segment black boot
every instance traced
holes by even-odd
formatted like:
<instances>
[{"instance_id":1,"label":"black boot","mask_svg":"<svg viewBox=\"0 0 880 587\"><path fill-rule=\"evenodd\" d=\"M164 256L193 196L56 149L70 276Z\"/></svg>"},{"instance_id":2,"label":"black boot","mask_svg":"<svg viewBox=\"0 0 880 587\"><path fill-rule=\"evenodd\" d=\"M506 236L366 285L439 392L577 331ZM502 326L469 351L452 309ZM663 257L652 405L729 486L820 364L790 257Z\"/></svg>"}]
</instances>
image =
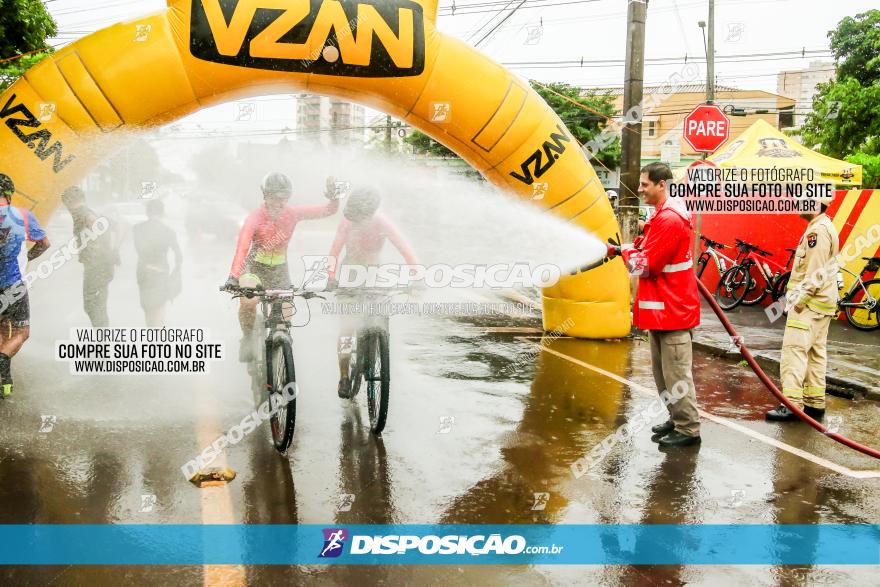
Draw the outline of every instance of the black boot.
<instances>
[{"instance_id":1,"label":"black boot","mask_svg":"<svg viewBox=\"0 0 880 587\"><path fill-rule=\"evenodd\" d=\"M776 409L766 412L765 419L769 421L798 421L798 416L784 405L779 405Z\"/></svg>"},{"instance_id":2,"label":"black boot","mask_svg":"<svg viewBox=\"0 0 880 587\"><path fill-rule=\"evenodd\" d=\"M662 424L654 426L650 430L654 433L651 437L651 442L659 442L659 440L674 430L674 423L671 421L667 421Z\"/></svg>"},{"instance_id":3,"label":"black boot","mask_svg":"<svg viewBox=\"0 0 880 587\"><path fill-rule=\"evenodd\" d=\"M662 438L658 440L659 447L683 447L695 445L701 443L701 436L687 436L677 431L674 430Z\"/></svg>"},{"instance_id":4,"label":"black boot","mask_svg":"<svg viewBox=\"0 0 880 587\"><path fill-rule=\"evenodd\" d=\"M674 423L670 420L659 425L653 426L651 429L652 433L665 435L674 430Z\"/></svg>"},{"instance_id":5,"label":"black boot","mask_svg":"<svg viewBox=\"0 0 880 587\"><path fill-rule=\"evenodd\" d=\"M337 393L338 393L339 398L346 399L351 399L351 385L349 377L344 377L339 380Z\"/></svg>"},{"instance_id":6,"label":"black boot","mask_svg":"<svg viewBox=\"0 0 880 587\"><path fill-rule=\"evenodd\" d=\"M809 406L805 406L803 410L807 415L816 420L820 420L824 417L825 413L825 408L817 408Z\"/></svg>"}]
</instances>

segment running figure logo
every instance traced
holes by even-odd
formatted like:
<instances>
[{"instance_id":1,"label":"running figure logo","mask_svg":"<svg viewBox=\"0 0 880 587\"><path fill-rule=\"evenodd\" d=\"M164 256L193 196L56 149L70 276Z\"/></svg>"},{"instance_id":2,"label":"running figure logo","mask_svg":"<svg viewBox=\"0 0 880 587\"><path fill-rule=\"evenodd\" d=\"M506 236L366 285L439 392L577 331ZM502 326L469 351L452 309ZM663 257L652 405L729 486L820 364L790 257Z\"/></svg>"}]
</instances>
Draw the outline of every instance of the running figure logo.
<instances>
[{"instance_id":1,"label":"running figure logo","mask_svg":"<svg viewBox=\"0 0 880 587\"><path fill-rule=\"evenodd\" d=\"M348 537L348 531L344 529L323 529L324 539L323 548L318 558L335 558L340 556L343 551L345 542Z\"/></svg>"}]
</instances>

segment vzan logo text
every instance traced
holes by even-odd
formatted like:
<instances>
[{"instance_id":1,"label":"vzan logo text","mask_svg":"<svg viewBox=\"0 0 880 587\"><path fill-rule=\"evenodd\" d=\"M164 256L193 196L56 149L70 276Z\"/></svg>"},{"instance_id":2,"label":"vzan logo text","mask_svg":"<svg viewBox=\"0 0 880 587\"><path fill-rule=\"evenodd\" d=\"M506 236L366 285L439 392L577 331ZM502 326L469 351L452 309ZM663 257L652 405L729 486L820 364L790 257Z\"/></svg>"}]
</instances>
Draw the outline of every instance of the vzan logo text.
<instances>
[{"instance_id":1,"label":"vzan logo text","mask_svg":"<svg viewBox=\"0 0 880 587\"><path fill-rule=\"evenodd\" d=\"M414 76L423 73L425 58L425 35L422 6L408 0L193 0L190 50L195 57L208 61L251 68L330 75L366 77L391 77Z\"/></svg>"},{"instance_id":2,"label":"vzan logo text","mask_svg":"<svg viewBox=\"0 0 880 587\"><path fill-rule=\"evenodd\" d=\"M44 161L54 156L53 163L53 169L55 173L59 173L71 162L76 158L72 155L64 158L63 151L63 144L59 141L52 142L53 135L49 130L40 128L43 124L23 103L13 104L17 99L14 93L0 111L0 120L4 120L6 125L18 138L24 144L30 149L34 150L34 154ZM27 134L21 128L26 128L41 129L34 132ZM20 115L22 117L10 118L15 115Z\"/></svg>"},{"instance_id":3,"label":"vzan logo text","mask_svg":"<svg viewBox=\"0 0 880 587\"><path fill-rule=\"evenodd\" d=\"M551 133L550 138L538 149L524 161L520 165L521 173L511 172L511 176L527 185L532 185L536 179L541 178L554 164L565 151L566 147L562 142L570 142L571 138L566 134L565 130L561 125L557 125L558 133Z\"/></svg>"}]
</instances>

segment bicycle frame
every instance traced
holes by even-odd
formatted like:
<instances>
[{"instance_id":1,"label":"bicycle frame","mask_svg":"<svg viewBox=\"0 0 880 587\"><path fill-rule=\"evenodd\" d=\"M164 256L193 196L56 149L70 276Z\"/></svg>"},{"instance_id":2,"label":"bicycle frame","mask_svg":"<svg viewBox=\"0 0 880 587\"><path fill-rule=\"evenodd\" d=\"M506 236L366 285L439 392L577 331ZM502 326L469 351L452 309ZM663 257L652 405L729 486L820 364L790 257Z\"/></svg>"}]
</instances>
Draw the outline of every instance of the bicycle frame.
<instances>
[{"instance_id":1,"label":"bicycle frame","mask_svg":"<svg viewBox=\"0 0 880 587\"><path fill-rule=\"evenodd\" d=\"M743 259L742 264L749 262L757 266L761 274L764 278L768 287L772 287L778 277L786 273L791 265L796 251L792 251L786 264L782 265L772 260L767 256L759 253L753 250L749 250Z\"/></svg>"},{"instance_id":2,"label":"bicycle frame","mask_svg":"<svg viewBox=\"0 0 880 587\"><path fill-rule=\"evenodd\" d=\"M840 267L841 271L845 272L854 277L854 280L850 287L845 294L841 296L838 302L838 308L850 307L865 308L867 305L864 300L857 302L853 302L845 301L853 298L857 292L857 290L860 286L866 297L870 297L870 294L864 285L864 282L861 277L864 272L860 274L857 274L844 267Z\"/></svg>"}]
</instances>

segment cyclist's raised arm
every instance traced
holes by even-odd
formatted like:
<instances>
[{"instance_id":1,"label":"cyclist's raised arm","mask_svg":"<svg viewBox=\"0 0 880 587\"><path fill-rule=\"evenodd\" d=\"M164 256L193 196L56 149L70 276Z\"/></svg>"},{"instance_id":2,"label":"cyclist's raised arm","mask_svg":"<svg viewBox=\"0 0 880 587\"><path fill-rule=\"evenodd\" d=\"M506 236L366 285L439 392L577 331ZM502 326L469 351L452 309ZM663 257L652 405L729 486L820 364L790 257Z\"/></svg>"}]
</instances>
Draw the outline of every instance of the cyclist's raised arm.
<instances>
[{"instance_id":1,"label":"cyclist's raised arm","mask_svg":"<svg viewBox=\"0 0 880 587\"><path fill-rule=\"evenodd\" d=\"M327 203L328 204L311 206L294 206L298 219L303 220L318 219L328 217L334 215L339 209L339 200L332 200Z\"/></svg>"},{"instance_id":2,"label":"cyclist's raised arm","mask_svg":"<svg viewBox=\"0 0 880 587\"><path fill-rule=\"evenodd\" d=\"M339 257L346 243L351 226L351 222L343 217L337 228L336 234L329 253L331 266L329 271L331 279L335 277Z\"/></svg>"},{"instance_id":3,"label":"cyclist's raised arm","mask_svg":"<svg viewBox=\"0 0 880 587\"><path fill-rule=\"evenodd\" d=\"M238 239L234 259L230 271L230 276L238 278L243 270L252 245L254 233L257 223L257 213L255 212L248 216L240 232Z\"/></svg>"},{"instance_id":4,"label":"cyclist's raised arm","mask_svg":"<svg viewBox=\"0 0 880 587\"><path fill-rule=\"evenodd\" d=\"M23 210L24 214L25 228L25 236L27 240L35 243L28 252L27 257L29 261L35 259L47 251L51 246L46 233L30 210Z\"/></svg>"},{"instance_id":5,"label":"cyclist's raised arm","mask_svg":"<svg viewBox=\"0 0 880 587\"><path fill-rule=\"evenodd\" d=\"M380 220L382 221L383 231L389 240L402 255L408 265L418 265L419 263L415 253L407 241L390 220L384 217Z\"/></svg>"}]
</instances>

